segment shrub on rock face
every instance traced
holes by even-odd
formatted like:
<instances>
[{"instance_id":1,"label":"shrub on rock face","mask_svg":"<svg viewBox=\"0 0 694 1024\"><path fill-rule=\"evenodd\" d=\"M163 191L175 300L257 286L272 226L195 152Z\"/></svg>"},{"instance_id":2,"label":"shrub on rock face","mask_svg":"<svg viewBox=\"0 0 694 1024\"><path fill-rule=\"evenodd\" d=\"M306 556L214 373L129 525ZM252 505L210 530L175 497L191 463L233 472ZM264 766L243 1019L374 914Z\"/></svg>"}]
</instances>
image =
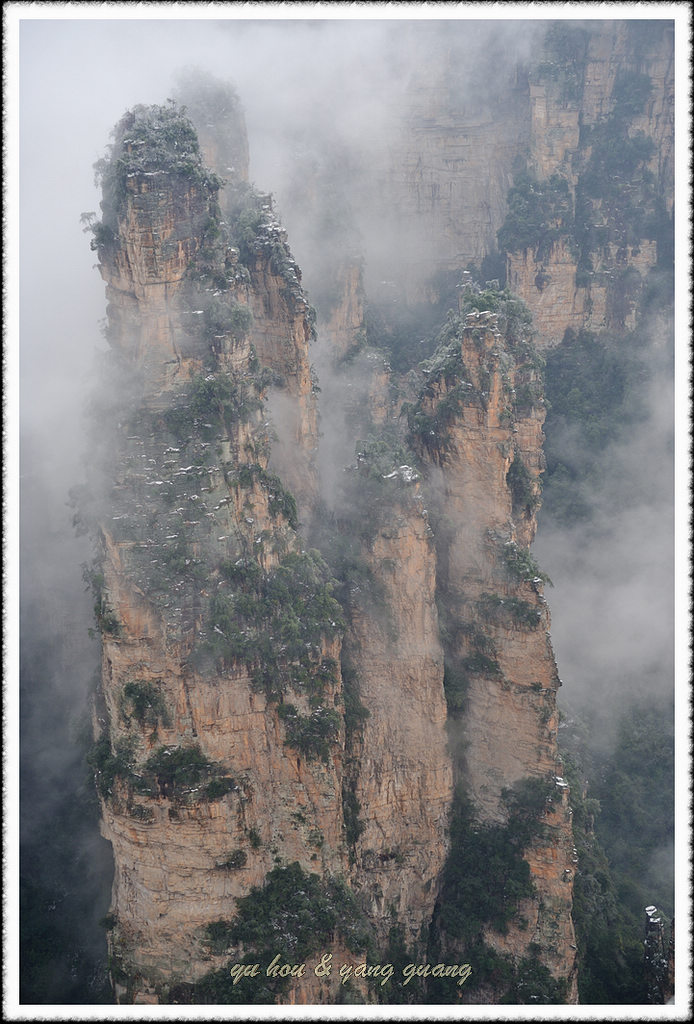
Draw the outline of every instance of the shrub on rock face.
<instances>
[{"instance_id":1,"label":"shrub on rock face","mask_svg":"<svg viewBox=\"0 0 694 1024\"><path fill-rule=\"evenodd\" d=\"M127 193L127 178L137 174L171 173L182 176L211 196L215 194L222 184L221 179L204 168L196 132L191 121L174 103L167 106L151 106L139 105L127 112L115 127L109 155L95 164L96 177L101 181L103 193L103 224L113 229L117 227L117 218Z\"/></svg>"}]
</instances>

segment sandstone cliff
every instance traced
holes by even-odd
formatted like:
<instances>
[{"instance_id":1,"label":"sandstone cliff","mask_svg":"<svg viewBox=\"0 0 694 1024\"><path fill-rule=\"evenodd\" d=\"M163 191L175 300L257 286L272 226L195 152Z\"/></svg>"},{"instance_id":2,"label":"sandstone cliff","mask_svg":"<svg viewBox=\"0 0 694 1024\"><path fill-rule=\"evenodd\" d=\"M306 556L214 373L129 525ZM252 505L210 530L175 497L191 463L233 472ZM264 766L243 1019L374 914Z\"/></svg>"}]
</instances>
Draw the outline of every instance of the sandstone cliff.
<instances>
[{"instance_id":1,"label":"sandstone cliff","mask_svg":"<svg viewBox=\"0 0 694 1024\"><path fill-rule=\"evenodd\" d=\"M106 289L108 342L91 483L82 511L97 539L97 558L88 573L102 644L102 674L91 762L116 863L110 939L112 973L119 1001L390 1002L389 988L312 975L320 950L332 950L337 961L468 958L477 976L462 994L464 1002L518 1000L529 977L544 1001L576 1002L576 966L571 904L575 860L568 792L557 747L559 680L551 641L545 577L530 554L540 493L545 413L538 345L556 344L567 327L632 329L639 294L663 255L664 224L671 213L671 41L666 29L560 23L529 67L508 68L485 91L467 92L461 50L428 36L431 58L408 85L409 113L392 148L391 170L376 182L380 224L394 251L383 339L369 337L363 260L334 251L320 280L324 367L322 479L318 477L318 382L310 365L316 318L271 197L248 184L248 142L235 94L199 79L180 91L201 138L177 108L136 108L119 123L111 159L102 162L103 216L91 229ZM420 322L398 318L402 304L441 298L430 274L492 255L499 230L511 291L467 283L420 366ZM229 984L229 958L249 964L280 951L310 965L306 977L250 990ZM608 190L610 132L618 137L632 164ZM429 985L399 993L422 1002L458 1001L462 995ZM395 373L387 358L415 338Z\"/></svg>"},{"instance_id":2,"label":"sandstone cliff","mask_svg":"<svg viewBox=\"0 0 694 1024\"><path fill-rule=\"evenodd\" d=\"M411 429L426 461L431 462L439 572L439 602L445 610L446 654L446 687L460 778L479 822L504 822L508 817L507 794L530 779L546 787L538 806L542 826L524 850L535 892L531 898L521 902L520 924L510 923L504 931L486 925L483 936L490 947L518 959L527 955L531 943L554 978L566 984L566 1000L576 1001L576 968L571 906L572 877L575 863L567 787L563 779L557 745L556 689L560 685L549 636L549 614L543 594L543 576L527 551L534 537L541 471L544 410L528 325L518 301L487 296L483 312L471 307L478 298L470 288L461 303L461 315L449 321L442 344L426 366L418 402L410 412Z\"/></svg>"},{"instance_id":3,"label":"sandstone cliff","mask_svg":"<svg viewBox=\"0 0 694 1024\"><path fill-rule=\"evenodd\" d=\"M352 879L355 890L363 895L383 947L395 922L402 922L408 947L421 947L421 927L428 928L438 890L438 880L447 852L447 829L452 790L452 767L446 738L446 705L443 686L443 659L435 597L436 565L433 538L412 468L400 467L392 469L389 508L380 517L361 554L376 586L375 599L365 602L362 594L353 594L351 620L345 641L350 666L357 675L361 702L368 715L352 748L347 784L360 813L352 854Z\"/></svg>"},{"instance_id":4,"label":"sandstone cliff","mask_svg":"<svg viewBox=\"0 0 694 1024\"><path fill-rule=\"evenodd\" d=\"M119 123L112 157L103 163L103 219L92 227L107 292L110 357L86 515L98 539L98 558L89 574L102 638L102 680L92 764L115 860L110 948L118 1000L142 1002L254 1002L229 980L229 958L247 962L280 950L312 965L323 949L343 960L468 957L482 979L463 993L465 1002L495 1002L519 994L526 974L542 981L542 1001L576 1002L576 966L571 904L575 863L569 797L557 748L556 670L542 573L531 556L544 462L541 363L533 347L529 308L507 291L467 284L437 336L431 360L393 373L383 349L364 349L366 306L362 261L333 253L322 324L328 344L323 424L342 459L322 486L318 474L318 384L310 363L316 320L271 197L248 185L245 133L234 102L209 117L210 83L195 94L206 168L192 127L176 108L135 108ZM616 26L602 37L588 30L550 41L535 69L516 68L484 98L461 93L454 50L445 51L437 74L412 82L413 106L385 189L399 208L397 284L409 302L432 297L427 275L435 267L455 270L490 253L511 204L506 200L523 150L527 177L551 212L538 243L507 247L509 283L533 311L542 345L558 341L566 326L631 326L636 296L658 258L659 240L633 219L637 198L656 219L668 211L670 67L666 32L655 48ZM309 971L306 978L255 990L258 1002L390 1001L388 991L358 981L350 991ZM635 140L633 177L605 199L594 193L603 121L617 117L625 139ZM425 984L404 994L423 1003L459 999ZM624 106L624 68L644 103ZM393 299L390 351L401 341ZM485 892L464 888L472 877Z\"/></svg>"},{"instance_id":5,"label":"sandstone cliff","mask_svg":"<svg viewBox=\"0 0 694 1024\"><path fill-rule=\"evenodd\" d=\"M301 545L296 503L284 485L289 479L306 505L311 498L315 411L308 359L311 320L299 276L267 196L237 190L228 202L237 237L222 231L217 196L221 181L204 169L185 118L174 108L136 108L117 128L115 153L120 163L104 166L104 218L93 230L109 298L108 412L101 423L92 497L84 509L98 535L98 559L89 574L102 638L102 679L91 761L102 802L103 833L113 845L115 865L109 946L116 996L121 1002L204 1001L222 975L228 988L228 956L249 953L234 923L246 897L290 877L322 879L314 899L339 910L336 927L323 934L323 948L356 965L370 926L382 941L395 920L415 933L431 919L445 844L452 771L446 749L442 662L433 598L435 577L432 542L420 501L407 495L398 529L387 515L373 553L380 572L392 562L386 596L402 639L397 647L390 631L374 633L355 617L351 657L362 664L368 723L346 742L346 698L341 673L342 611L331 594L334 584L321 557ZM310 972L303 984L271 991L273 997L288 1002L339 1001L348 991L338 979L320 981ZM273 444L267 406L296 427L287 456ZM357 844L350 832L350 796L365 808L365 832ZM338 880L347 874L361 900L357 906ZM387 414L381 398L371 404L376 421ZM162 152L151 141L164 130L168 141ZM359 979L351 991L372 1000ZM428 572L427 587L419 589L419 569ZM184 148L185 170L176 164Z\"/></svg>"},{"instance_id":6,"label":"sandstone cliff","mask_svg":"<svg viewBox=\"0 0 694 1024\"><path fill-rule=\"evenodd\" d=\"M508 284L532 309L540 346L558 344L566 328L633 330L635 323L635 310L649 274L666 256L664 249L674 198L674 65L672 23L607 22L597 31L572 23L554 25L546 37L543 55L533 70L529 87L531 114L528 167L541 185L557 175L568 183L574 209L573 219L559 227L557 241L538 240L516 251L508 248Z\"/></svg>"},{"instance_id":7,"label":"sandstone cliff","mask_svg":"<svg viewBox=\"0 0 694 1024\"><path fill-rule=\"evenodd\" d=\"M559 343L567 327L631 329L639 293L657 262L657 239L662 244L673 209L674 49L672 21L537 22L532 56L515 65L504 62L504 28L471 27L470 40L441 39L435 28L421 34L416 45L426 57L408 87L408 112L401 124L383 197L384 212L392 205L397 271L411 302L426 297L425 279L436 269L460 269L493 253L509 210L507 197L522 166L541 190L556 174L566 182L571 199L571 220L547 242L547 229L561 227L539 217L535 238L498 240L499 249L507 256L508 286L526 302L535 317L539 348ZM473 45L476 33L484 37L484 48ZM614 166L615 160L625 162L626 170ZM609 138L622 140L613 149Z\"/></svg>"},{"instance_id":8,"label":"sandstone cliff","mask_svg":"<svg viewBox=\"0 0 694 1024\"><path fill-rule=\"evenodd\" d=\"M302 275L287 243L287 234L279 222L272 197L248 185L248 143L244 116L234 89L198 72L183 79L178 95L197 132L203 159L225 185L219 194L220 212L226 223L234 226L234 240L240 248L243 264L243 300L252 315L249 337L262 364L276 373L267 392L276 435L272 453L273 467L279 470L303 511L312 507L318 494L315 462L318 437L315 382L308 348L315 335L315 314L302 287Z\"/></svg>"},{"instance_id":9,"label":"sandstone cliff","mask_svg":"<svg viewBox=\"0 0 694 1024\"><path fill-rule=\"evenodd\" d=\"M336 270L336 279L332 284L334 302L324 315L320 324L321 332L333 362L338 363L358 349L364 340L365 294L363 279L363 260L355 258L346 258Z\"/></svg>"},{"instance_id":10,"label":"sandstone cliff","mask_svg":"<svg viewBox=\"0 0 694 1024\"><path fill-rule=\"evenodd\" d=\"M118 995L144 1002L160 996L172 982L193 981L211 966L205 930L210 923L233 915L234 899L262 881L278 859L337 875L345 866L341 804L341 756L339 607L331 597L328 574L319 557L301 550L295 502L267 466L271 446L263 396L282 363L284 340L293 338L294 320L279 340L258 334L247 302L254 273L262 273L268 289L256 302L279 290L261 258L248 270L218 235L216 205L217 181L204 171L186 123L174 109L138 109L121 122L117 140L128 169L115 182L105 171L105 220L94 230L109 297L109 338L119 356L111 370L113 415L100 466L109 484L107 495L97 497L101 557L91 576L103 647L101 737L93 761L103 804L103 831L114 847L113 929L110 943ZM169 151L128 165L134 139L165 129L172 140ZM188 173L169 166L185 142ZM252 339L264 341L269 365L261 366ZM264 655L265 634L275 630L275 647ZM306 341L302 304L298 338ZM287 375L296 369L290 350Z\"/></svg>"}]
</instances>

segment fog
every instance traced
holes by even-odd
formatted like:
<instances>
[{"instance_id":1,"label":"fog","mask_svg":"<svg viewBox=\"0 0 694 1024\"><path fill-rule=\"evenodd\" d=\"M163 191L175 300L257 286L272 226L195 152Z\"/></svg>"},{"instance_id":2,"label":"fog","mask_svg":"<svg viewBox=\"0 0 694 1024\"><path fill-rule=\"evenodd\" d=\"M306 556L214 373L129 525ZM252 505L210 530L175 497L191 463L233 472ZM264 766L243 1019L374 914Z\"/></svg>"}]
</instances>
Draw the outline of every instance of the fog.
<instances>
[{"instance_id":1,"label":"fog","mask_svg":"<svg viewBox=\"0 0 694 1024\"><path fill-rule=\"evenodd\" d=\"M673 696L674 658L674 382L671 344L672 324L654 321L650 329L652 342L643 354L648 377L641 394L646 416L599 455L603 482L588 494L591 516L573 527L556 524L550 513L540 512L535 553L556 585L547 593L552 615L552 635L564 686L559 699L573 709L593 713L591 744L604 748L611 740L616 718L626 701L647 698L668 704ZM564 442L570 460L571 441Z\"/></svg>"},{"instance_id":2,"label":"fog","mask_svg":"<svg viewBox=\"0 0 694 1024\"><path fill-rule=\"evenodd\" d=\"M515 62L531 57L542 30L541 22L446 22L430 27L386 20L342 21L167 20L165 15L151 20L26 20L20 31L20 381L22 580L22 636L26 694L21 755L30 795L23 810L23 839L34 841L50 810L81 769L73 740L83 723L98 662L98 646L89 640L90 601L81 578L81 563L91 556L84 538L74 537L68 491L84 479L85 426L83 405L93 386L95 353L106 348L98 326L105 315L104 288L79 217L82 212L100 210L92 164L104 154L112 127L132 105L166 102L182 69L201 68L235 85L245 112L249 137L251 182L274 196L310 300L325 293L336 257L347 251L365 253L367 287L376 287L404 249L427 248L383 201L405 103L427 100L422 85L429 47L444 34L464 55L455 85L461 110L472 112L494 102ZM671 366L656 353L649 420L609 452L610 470L605 488L592 496L595 512L590 526L570 530L542 521L535 552L556 585L547 595L553 617L553 640L567 699L580 708L602 703L606 745L621 702L635 695L671 693L673 667ZM363 365L357 362L341 380L331 374L330 357L319 341L313 357L321 375L324 476L328 493L335 493L342 466L354 456L343 428L346 409L364 385ZM88 881L96 901L108 903L108 861L94 836L93 864L97 877Z\"/></svg>"}]
</instances>

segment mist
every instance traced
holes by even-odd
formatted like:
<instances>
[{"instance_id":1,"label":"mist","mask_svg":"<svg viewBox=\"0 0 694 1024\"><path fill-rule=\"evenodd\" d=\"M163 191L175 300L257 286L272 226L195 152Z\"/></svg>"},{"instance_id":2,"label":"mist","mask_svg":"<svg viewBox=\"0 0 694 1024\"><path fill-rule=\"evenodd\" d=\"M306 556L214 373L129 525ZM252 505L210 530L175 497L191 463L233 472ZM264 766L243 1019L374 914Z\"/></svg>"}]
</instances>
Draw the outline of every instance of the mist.
<instances>
[{"instance_id":1,"label":"mist","mask_svg":"<svg viewBox=\"0 0 694 1024\"><path fill-rule=\"evenodd\" d=\"M585 488L582 496L590 502L590 516L574 525L558 524L549 511L540 512L535 552L556 586L548 594L552 618L552 635L564 686L558 697L571 708L592 715L591 744L597 749L609 747L617 721L628 701L647 698L667 706L673 697L674 661L674 382L671 346L672 325L656 321L650 326L652 341L642 355L647 379L640 392L644 410L637 423L622 430L621 435L601 454L602 484ZM569 438L562 442L570 460L572 444Z\"/></svg>"}]
</instances>

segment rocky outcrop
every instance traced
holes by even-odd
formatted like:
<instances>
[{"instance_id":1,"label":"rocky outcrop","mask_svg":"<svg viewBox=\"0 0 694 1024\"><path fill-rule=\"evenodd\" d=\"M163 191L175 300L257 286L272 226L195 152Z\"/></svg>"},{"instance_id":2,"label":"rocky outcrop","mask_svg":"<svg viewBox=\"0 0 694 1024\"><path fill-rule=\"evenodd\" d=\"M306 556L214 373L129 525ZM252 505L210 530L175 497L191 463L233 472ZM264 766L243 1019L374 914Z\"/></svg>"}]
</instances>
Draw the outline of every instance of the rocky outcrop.
<instances>
[{"instance_id":1,"label":"rocky outcrop","mask_svg":"<svg viewBox=\"0 0 694 1024\"><path fill-rule=\"evenodd\" d=\"M236 183L249 181L249 151L247 131L244 113L238 95L230 83L221 81L196 69L180 76L175 95L177 102L182 106L195 128L205 165L215 170L226 183Z\"/></svg>"},{"instance_id":2,"label":"rocky outcrop","mask_svg":"<svg viewBox=\"0 0 694 1024\"><path fill-rule=\"evenodd\" d=\"M396 206L397 213L387 229L395 238L392 248L409 303L426 298L425 279L434 268L459 269L471 260L480 259L495 247L496 233L505 215L507 190L512 182L512 166L526 132L524 112L518 110L513 93L507 96L504 103L485 105L468 112L463 104L451 107L444 74L450 71L456 56L450 51L440 54L436 66L441 79L431 75L431 66L412 81L412 111L405 124L386 193L386 201Z\"/></svg>"},{"instance_id":3,"label":"rocky outcrop","mask_svg":"<svg viewBox=\"0 0 694 1024\"><path fill-rule=\"evenodd\" d=\"M387 272L402 281L410 304L427 298L425 279L436 271L459 269L494 252L508 209L508 192L522 166L541 184L557 174L568 183L576 223L559 237L549 251L545 241L506 249L508 285L526 302L535 317L538 347L558 344L566 328L629 329L633 326L633 309L648 272L657 266L656 236L662 235L673 209L674 79L673 24L666 21L551 22L538 25L532 59L492 67L501 42L490 28L483 47L438 38L434 28L416 41L426 73L413 75L408 88L408 113L401 123L379 215L398 255ZM621 184L619 201L599 197L614 191L615 172L599 155L601 133L608 131L626 141L618 147L620 159L632 142L636 154L640 137L650 140ZM391 204L398 212L389 219Z\"/></svg>"},{"instance_id":4,"label":"rocky outcrop","mask_svg":"<svg viewBox=\"0 0 694 1024\"><path fill-rule=\"evenodd\" d=\"M323 317L320 327L322 336L332 361L337 364L358 350L364 339L365 295L363 280L363 259L347 258L338 266L336 273L336 279L332 284L333 304Z\"/></svg>"},{"instance_id":5,"label":"rocky outcrop","mask_svg":"<svg viewBox=\"0 0 694 1024\"><path fill-rule=\"evenodd\" d=\"M351 754L354 762L347 783L359 810L359 835L352 847L352 877L355 890L362 894L383 948L394 923L401 922L409 949L421 943L421 929L430 922L448 846L447 829L452 792L452 766L447 747L445 698L443 688L443 653L440 641L435 595L436 565L433 538L412 469L401 469L392 504L363 555L377 585L377 598L366 605L356 597L344 648L358 680L361 703L368 713Z\"/></svg>"},{"instance_id":6,"label":"rocky outcrop","mask_svg":"<svg viewBox=\"0 0 694 1024\"><path fill-rule=\"evenodd\" d=\"M202 141L214 171L206 170L189 126L174 108L131 111L116 134L116 160L104 165L104 217L93 229L108 298L108 338L114 351L91 519L101 546L91 578L103 649L101 701L95 712L97 742L92 761L115 863L110 948L118 999L152 1003L184 996L194 1003L248 947L238 925L248 898L294 864L304 880L315 872L330 911L340 877L341 899L386 954L395 925L411 955L428 955L424 936L436 933L453 839L454 782L471 803L477 828L503 828L512 820L511 804L528 782L542 798L528 811L533 834L519 847L531 876L504 929L485 916L476 938L515 967L531 958L545 968L568 1003L577 999L571 902L575 861L568 793L557 748L557 687L543 574L530 555L540 490L544 409L526 310L506 292L464 288L430 362L396 381L382 352L362 351L365 305L361 261L331 256L330 300L323 310L334 401L344 427L336 451L363 437L354 475L354 509L339 506L340 462L329 482L336 529L322 550L338 564L346 549L339 608L327 564L302 540L301 521L319 532L317 384L309 361L316 320L271 197L248 187L245 140L234 104L206 120L201 99ZM620 120L628 139L643 130L657 145L637 160L640 188L656 210L649 170L668 210L668 35L637 58L637 43L618 27L599 36L586 29L567 78L518 69L483 98L460 92L455 51L446 51L438 70L410 83L413 106L395 153L381 214L398 247L396 280L410 302L433 294L422 268L456 269L492 251L520 150L540 182L558 173L565 180L572 217L581 194L590 198L590 215L610 220L614 213L585 184L600 143L601 118L614 116L621 67L651 80L644 106ZM566 327L631 327L638 290L659 257L656 238L604 236L591 249L558 217L549 243L508 250L508 282L534 312L542 345L558 341ZM274 996L287 1003L335 1001L340 989L311 975ZM335 928L325 930L325 948L356 963L367 947ZM491 984L464 998L498 1002L506 993ZM423 480L402 450L415 447ZM446 935L450 956L465 948Z\"/></svg>"},{"instance_id":7,"label":"rocky outcrop","mask_svg":"<svg viewBox=\"0 0 694 1024\"><path fill-rule=\"evenodd\" d=\"M347 864L342 815L342 745L339 615L321 559L301 549L294 500L267 467L271 444L264 404L267 384L286 363L287 338L295 345L295 364L306 362L306 309L298 296L282 332L273 337L267 324L280 315L279 286L261 255L244 269L236 251L218 240L214 180L193 160L193 185L176 171L145 170L126 174L111 218L94 229L109 298L109 337L118 356L109 373L110 424L104 419L102 464L107 490L90 510L99 536L99 558L91 576L102 639L102 687L92 762L102 802L102 830L113 846L115 865L110 946L117 997L145 1003L161 999L173 984L191 983L227 958L210 951L208 928L215 920L232 918L237 899L262 882L278 860L331 876L344 873ZM176 140L188 130L178 112L153 109L121 124L121 136L166 124ZM253 339L265 341L262 367ZM275 645L266 651L265 636L275 631ZM253 280L263 280L264 292L254 292ZM251 328L250 304L259 315Z\"/></svg>"},{"instance_id":8,"label":"rocky outcrop","mask_svg":"<svg viewBox=\"0 0 694 1024\"><path fill-rule=\"evenodd\" d=\"M494 949L517 958L529 955L530 943L554 978L567 983L567 1001L576 1001L576 959L571 910L572 881L575 863L568 794L557 746L558 715L555 694L560 685L549 635L549 615L543 594L543 577L527 551L535 532L544 412L539 391L533 391L532 356L523 339L524 330L512 325L503 312L463 313L445 350L431 361L412 422L426 458L435 466L440 602L446 610L448 697L459 713L453 718L460 778L481 822L504 822L507 816L505 793L526 779L542 780L548 785L540 833L524 851L536 893L521 905L522 922L503 933L486 927L485 940Z\"/></svg>"},{"instance_id":9,"label":"rocky outcrop","mask_svg":"<svg viewBox=\"0 0 694 1024\"><path fill-rule=\"evenodd\" d=\"M119 1002L197 1001L201 985L226 972L229 955L245 953L233 940L233 924L243 900L264 885L278 866L330 881L347 875L360 901L360 913L384 949L392 924L400 923L413 943L432 917L444 855L453 775L446 746L442 656L434 596L436 572L432 536L410 466L396 469L396 513L388 506L365 556L381 582L384 619L374 619L355 604L348 648L364 701L356 725L340 670L342 621L325 563L301 544L296 504L284 485L290 480L306 503L316 483L307 456L315 439L315 401L308 360L311 318L296 268L268 198L252 192L250 207L228 207L241 224L236 237L221 230L216 177L205 171L176 109L141 108L116 131L116 156L131 133L145 138L165 125L175 140L188 140L188 174L167 167L168 153L115 181L106 174L105 218L93 231L109 298L109 394L90 515L99 553L90 575L102 640L102 678L91 761L102 804L102 833L112 843L115 865L109 939L113 982ZM290 1003L337 1001L346 994L338 978L322 981L311 973L277 998ZM380 356L367 395L368 414L377 425L388 417L387 370ZM339 925L323 944L340 962L359 963L359 939L345 943ZM271 438L268 406L276 429L283 421L295 461ZM351 993L374 999L358 977ZM155 194L143 204L153 174L158 180Z\"/></svg>"},{"instance_id":10,"label":"rocky outcrop","mask_svg":"<svg viewBox=\"0 0 694 1024\"><path fill-rule=\"evenodd\" d=\"M277 372L277 384L269 398L277 438L273 450L273 465L281 474L288 487L296 496L302 510L313 507L318 491L316 457L318 442L316 387L309 356L309 345L314 335L315 315L301 287L301 272L287 247L287 235L273 214L270 196L262 205L263 218L247 262L249 277L249 303L253 318L252 336L260 362Z\"/></svg>"},{"instance_id":11,"label":"rocky outcrop","mask_svg":"<svg viewBox=\"0 0 694 1024\"><path fill-rule=\"evenodd\" d=\"M525 250L508 254L507 279L510 289L523 298L533 312L533 319L538 327L538 347L548 347L559 343L568 327L577 331L583 328L594 331L610 329L633 330L636 325L636 312L639 294L648 274L657 265L657 243L652 240L641 241L638 247L621 251L616 244L608 244L601 255L594 260L593 280L586 286L578 286L575 249L563 238L550 247L549 254L539 256L537 251Z\"/></svg>"},{"instance_id":12,"label":"rocky outcrop","mask_svg":"<svg viewBox=\"0 0 694 1024\"><path fill-rule=\"evenodd\" d=\"M107 283L109 341L121 350L146 373L154 372L171 376L178 370L183 343L181 319L175 315L175 304L187 270L201 244L205 222L209 216L210 194L201 183L182 184L175 173L163 169L159 171L132 171L125 181L128 200L116 225L103 224L100 236L100 270Z\"/></svg>"},{"instance_id":13,"label":"rocky outcrop","mask_svg":"<svg viewBox=\"0 0 694 1024\"><path fill-rule=\"evenodd\" d=\"M568 183L574 206L574 222L550 248L540 239L536 245L507 253L508 284L531 308L541 347L558 344L567 328L632 330L635 326L635 308L649 272L658 266L658 245L663 246L674 198L674 81L672 23L605 22L598 32L583 26L552 27L541 59L533 70L529 89L531 113L528 166L540 183L557 174ZM603 142L607 132L621 151L616 161Z\"/></svg>"}]
</instances>

